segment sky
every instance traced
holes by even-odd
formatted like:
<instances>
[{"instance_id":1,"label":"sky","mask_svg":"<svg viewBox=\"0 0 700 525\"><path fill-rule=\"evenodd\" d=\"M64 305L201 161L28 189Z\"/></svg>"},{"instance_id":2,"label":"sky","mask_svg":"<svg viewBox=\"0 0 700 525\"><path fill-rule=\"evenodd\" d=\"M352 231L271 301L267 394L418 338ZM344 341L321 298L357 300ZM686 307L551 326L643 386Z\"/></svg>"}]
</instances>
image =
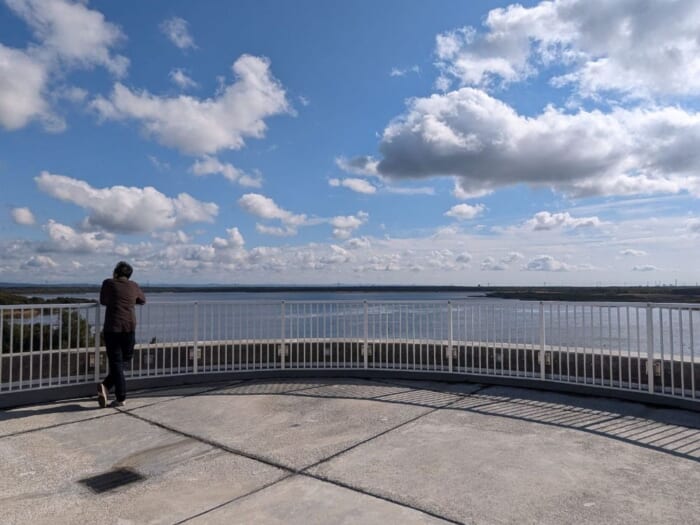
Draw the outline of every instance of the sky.
<instances>
[{"instance_id":1,"label":"sky","mask_svg":"<svg viewBox=\"0 0 700 525\"><path fill-rule=\"evenodd\" d=\"M165 1L0 0L0 283L91 283L109 276L117 260L129 261L140 284L241 284L568 285L697 284L700 271L700 0L555 0L546 2L389 0L311 0Z\"/></svg>"}]
</instances>

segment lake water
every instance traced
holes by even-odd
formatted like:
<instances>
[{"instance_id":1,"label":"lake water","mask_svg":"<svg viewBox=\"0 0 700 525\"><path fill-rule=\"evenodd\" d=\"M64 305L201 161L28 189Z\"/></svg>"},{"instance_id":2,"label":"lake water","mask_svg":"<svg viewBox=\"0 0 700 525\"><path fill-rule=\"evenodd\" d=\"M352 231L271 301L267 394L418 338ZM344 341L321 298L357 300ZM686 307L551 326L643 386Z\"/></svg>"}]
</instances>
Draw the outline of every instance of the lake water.
<instances>
[{"instance_id":1,"label":"lake water","mask_svg":"<svg viewBox=\"0 0 700 525\"><path fill-rule=\"evenodd\" d=\"M283 333L286 338L323 337L361 339L366 335L371 339L422 339L448 341L451 332L453 340L539 345L543 316L546 345L554 346L600 349L618 353L647 354L647 312L645 306L620 303L602 305L590 303L545 303L542 312L538 302L491 298L478 293L408 291L404 292L326 292L206 292L148 293L146 306L137 308L139 324L137 335L139 342L279 338ZM652 308L652 335L655 353L700 356L700 310L687 308ZM96 301L98 293L71 295Z\"/></svg>"}]
</instances>

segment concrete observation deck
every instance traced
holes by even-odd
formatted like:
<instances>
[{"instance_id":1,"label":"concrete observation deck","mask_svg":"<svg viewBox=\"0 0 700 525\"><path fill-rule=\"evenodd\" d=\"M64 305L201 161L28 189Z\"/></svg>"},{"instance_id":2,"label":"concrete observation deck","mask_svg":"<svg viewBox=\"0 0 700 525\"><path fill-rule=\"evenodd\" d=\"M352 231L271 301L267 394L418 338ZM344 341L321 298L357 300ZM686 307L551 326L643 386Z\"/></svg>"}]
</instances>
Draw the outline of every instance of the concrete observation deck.
<instances>
[{"instance_id":1,"label":"concrete observation deck","mask_svg":"<svg viewBox=\"0 0 700 525\"><path fill-rule=\"evenodd\" d=\"M0 410L0 524L149 523L271 523L275 524L382 523L583 523L688 524L700 521L700 414L610 399L468 383L450 384L402 380L322 379L266 379L229 382L132 392L124 409L99 409L94 397Z\"/></svg>"}]
</instances>

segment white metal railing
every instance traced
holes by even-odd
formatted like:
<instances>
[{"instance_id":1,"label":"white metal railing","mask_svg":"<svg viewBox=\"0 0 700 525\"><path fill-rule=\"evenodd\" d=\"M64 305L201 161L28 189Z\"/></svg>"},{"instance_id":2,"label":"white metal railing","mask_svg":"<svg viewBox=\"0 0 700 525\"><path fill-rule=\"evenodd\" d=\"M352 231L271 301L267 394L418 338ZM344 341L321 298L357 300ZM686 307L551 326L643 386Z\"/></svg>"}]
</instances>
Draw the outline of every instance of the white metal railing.
<instances>
[{"instance_id":1,"label":"white metal railing","mask_svg":"<svg viewBox=\"0 0 700 525\"><path fill-rule=\"evenodd\" d=\"M134 378L220 372L245 372L265 370L393 370L510 377L643 392L700 401L700 306L681 304L637 304L492 301L259 301L150 303L138 308L137 346L128 376ZM108 371L100 331L103 308L90 304L1 306L0 394L98 381Z\"/></svg>"}]
</instances>

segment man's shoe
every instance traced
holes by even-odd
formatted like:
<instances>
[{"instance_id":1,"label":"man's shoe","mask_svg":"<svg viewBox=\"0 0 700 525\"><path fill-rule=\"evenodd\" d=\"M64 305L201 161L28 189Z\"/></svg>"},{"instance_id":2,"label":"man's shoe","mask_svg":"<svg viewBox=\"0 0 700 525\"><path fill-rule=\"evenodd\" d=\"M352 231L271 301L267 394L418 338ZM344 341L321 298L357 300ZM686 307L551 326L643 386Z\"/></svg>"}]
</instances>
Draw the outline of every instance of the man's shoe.
<instances>
[{"instance_id":1,"label":"man's shoe","mask_svg":"<svg viewBox=\"0 0 700 525\"><path fill-rule=\"evenodd\" d=\"M105 385L100 383L97 388L98 401L99 405L101 408L105 408L107 406L108 392L105 386Z\"/></svg>"},{"instance_id":2,"label":"man's shoe","mask_svg":"<svg viewBox=\"0 0 700 525\"><path fill-rule=\"evenodd\" d=\"M113 400L109 405L110 408L117 408L125 406L125 401L121 401Z\"/></svg>"}]
</instances>

